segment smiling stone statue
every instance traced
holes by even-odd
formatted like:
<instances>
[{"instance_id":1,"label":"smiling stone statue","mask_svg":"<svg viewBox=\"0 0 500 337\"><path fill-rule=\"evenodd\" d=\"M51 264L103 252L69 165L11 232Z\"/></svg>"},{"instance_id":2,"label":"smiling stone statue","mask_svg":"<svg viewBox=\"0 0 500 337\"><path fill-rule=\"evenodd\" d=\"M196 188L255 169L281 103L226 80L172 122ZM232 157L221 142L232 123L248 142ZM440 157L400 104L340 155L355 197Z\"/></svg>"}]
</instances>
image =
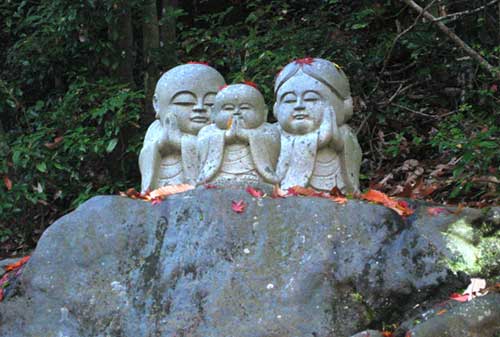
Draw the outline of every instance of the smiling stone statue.
<instances>
[{"instance_id":1,"label":"smiling stone statue","mask_svg":"<svg viewBox=\"0 0 500 337\"><path fill-rule=\"evenodd\" d=\"M153 100L153 104L156 114L156 119L148 128L139 158L139 165L142 179L141 186L142 191L152 190L163 186L184 183L194 184L198 174L199 165L197 149L197 135L201 128L209 124L209 114L219 87L223 86L225 82L221 74L211 67L204 64L184 64L176 67L163 74L157 84Z\"/></svg>"},{"instance_id":2,"label":"smiling stone statue","mask_svg":"<svg viewBox=\"0 0 500 337\"><path fill-rule=\"evenodd\" d=\"M213 111L213 119L215 123L205 127L200 131L198 139L201 168L198 183L212 183L220 185L229 185L265 182L274 184L278 182L274 172L279 152L279 132L274 126L266 122L268 110L261 93L251 84L237 84L224 87L216 96Z\"/></svg>"},{"instance_id":3,"label":"smiling stone statue","mask_svg":"<svg viewBox=\"0 0 500 337\"><path fill-rule=\"evenodd\" d=\"M297 60L287 65L276 78L275 89L276 101L274 107L274 113L279 123L281 135L281 150L276 173L281 178L281 188L286 189L296 185L328 191L335 187L346 193L351 193L359 190L359 171L361 160L361 151L356 136L345 122L352 116L353 108L348 79L338 66L326 60L315 58L307 58Z\"/></svg>"}]
</instances>

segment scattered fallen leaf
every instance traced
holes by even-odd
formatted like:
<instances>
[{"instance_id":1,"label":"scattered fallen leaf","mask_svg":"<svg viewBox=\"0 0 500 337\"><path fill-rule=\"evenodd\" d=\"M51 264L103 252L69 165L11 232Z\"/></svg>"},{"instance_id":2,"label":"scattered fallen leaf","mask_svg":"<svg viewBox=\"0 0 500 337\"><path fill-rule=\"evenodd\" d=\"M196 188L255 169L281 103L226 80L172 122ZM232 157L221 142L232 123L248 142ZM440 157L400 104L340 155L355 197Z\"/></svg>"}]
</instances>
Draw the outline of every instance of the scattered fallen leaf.
<instances>
[{"instance_id":1,"label":"scattered fallen leaf","mask_svg":"<svg viewBox=\"0 0 500 337\"><path fill-rule=\"evenodd\" d=\"M332 197L340 197L345 198L345 196L336 185L330 192L329 192Z\"/></svg>"},{"instance_id":2,"label":"scattered fallen leaf","mask_svg":"<svg viewBox=\"0 0 500 337\"><path fill-rule=\"evenodd\" d=\"M4 183L7 189L7 190L11 190L12 188L12 182L9 178L9 177L5 175L3 178Z\"/></svg>"},{"instance_id":3,"label":"scattered fallen leaf","mask_svg":"<svg viewBox=\"0 0 500 337\"><path fill-rule=\"evenodd\" d=\"M435 314L439 316L442 315L447 312L447 309L442 309Z\"/></svg>"},{"instance_id":4,"label":"scattered fallen leaf","mask_svg":"<svg viewBox=\"0 0 500 337\"><path fill-rule=\"evenodd\" d=\"M458 293L453 293L450 295L450 299L453 300L461 302L467 302L468 300L468 295L462 295Z\"/></svg>"},{"instance_id":5,"label":"scattered fallen leaf","mask_svg":"<svg viewBox=\"0 0 500 337\"><path fill-rule=\"evenodd\" d=\"M49 149L53 149L57 147L62 141L64 138L63 136L59 136L53 139L55 141L46 143L43 145Z\"/></svg>"},{"instance_id":6,"label":"scattered fallen leaf","mask_svg":"<svg viewBox=\"0 0 500 337\"><path fill-rule=\"evenodd\" d=\"M293 196L307 196L318 197L322 197L324 192L319 192L315 190L312 188L307 188L300 186L293 186L288 189L288 194L289 194Z\"/></svg>"},{"instance_id":7,"label":"scattered fallen leaf","mask_svg":"<svg viewBox=\"0 0 500 337\"><path fill-rule=\"evenodd\" d=\"M8 272L19 269L21 267L29 260L30 256L26 256L14 263L6 266L4 268L5 271Z\"/></svg>"},{"instance_id":8,"label":"scattered fallen leaf","mask_svg":"<svg viewBox=\"0 0 500 337\"><path fill-rule=\"evenodd\" d=\"M407 331L405 335L405 337L412 337L412 332L411 331Z\"/></svg>"},{"instance_id":9,"label":"scattered fallen leaf","mask_svg":"<svg viewBox=\"0 0 500 337\"><path fill-rule=\"evenodd\" d=\"M362 199L380 204L392 209L402 216L408 216L414 213L413 209L409 208L409 206L406 202L402 201L398 201L379 191L373 189L369 189L366 193L361 195L361 199Z\"/></svg>"},{"instance_id":10,"label":"scattered fallen leaf","mask_svg":"<svg viewBox=\"0 0 500 337\"><path fill-rule=\"evenodd\" d=\"M207 189L217 189L218 187L216 185L210 184L206 184L203 186Z\"/></svg>"},{"instance_id":11,"label":"scattered fallen leaf","mask_svg":"<svg viewBox=\"0 0 500 337\"><path fill-rule=\"evenodd\" d=\"M161 203L163 200L162 198L158 197L159 198L155 198L151 200L152 205L156 205Z\"/></svg>"},{"instance_id":12,"label":"scattered fallen leaf","mask_svg":"<svg viewBox=\"0 0 500 337\"><path fill-rule=\"evenodd\" d=\"M275 185L273 188L273 190L271 196L273 198L283 198L287 196L287 192L286 192L281 189L280 189L279 185Z\"/></svg>"},{"instance_id":13,"label":"scattered fallen leaf","mask_svg":"<svg viewBox=\"0 0 500 337\"><path fill-rule=\"evenodd\" d=\"M0 302L3 301L4 297L4 289L1 289L0 287Z\"/></svg>"},{"instance_id":14,"label":"scattered fallen leaf","mask_svg":"<svg viewBox=\"0 0 500 337\"><path fill-rule=\"evenodd\" d=\"M447 209L439 207L430 207L428 208L427 209L427 213L432 216L437 216L443 213L444 213L448 214L452 212Z\"/></svg>"},{"instance_id":15,"label":"scattered fallen leaf","mask_svg":"<svg viewBox=\"0 0 500 337\"><path fill-rule=\"evenodd\" d=\"M141 199L141 193L135 190L135 188L130 188L125 192L119 192L120 196L127 197L134 199Z\"/></svg>"},{"instance_id":16,"label":"scattered fallen leaf","mask_svg":"<svg viewBox=\"0 0 500 337\"><path fill-rule=\"evenodd\" d=\"M252 196L258 198L260 198L264 196L264 192L259 189L256 189L250 186L249 185L246 189L247 193L248 193Z\"/></svg>"},{"instance_id":17,"label":"scattered fallen leaf","mask_svg":"<svg viewBox=\"0 0 500 337\"><path fill-rule=\"evenodd\" d=\"M178 184L176 185L170 185L162 187L159 188L154 190L149 193L149 198L150 196L151 200L158 198L164 198L171 195L185 192L194 189L195 187L191 185L187 184Z\"/></svg>"},{"instance_id":18,"label":"scattered fallen leaf","mask_svg":"<svg viewBox=\"0 0 500 337\"><path fill-rule=\"evenodd\" d=\"M238 200L240 201L232 201L232 210L237 213L243 213L247 205L246 204L243 200Z\"/></svg>"},{"instance_id":19,"label":"scattered fallen leaf","mask_svg":"<svg viewBox=\"0 0 500 337\"><path fill-rule=\"evenodd\" d=\"M336 196L338 197L333 196L332 195L329 199L339 204L345 204L347 202L347 198L346 197L342 197Z\"/></svg>"},{"instance_id":20,"label":"scattered fallen leaf","mask_svg":"<svg viewBox=\"0 0 500 337\"><path fill-rule=\"evenodd\" d=\"M393 337L393 333L389 331L382 331L381 334L383 337Z\"/></svg>"},{"instance_id":21,"label":"scattered fallen leaf","mask_svg":"<svg viewBox=\"0 0 500 337\"><path fill-rule=\"evenodd\" d=\"M228 130L231 129L233 121L232 117L230 117L227 122L227 126L226 124Z\"/></svg>"}]
</instances>

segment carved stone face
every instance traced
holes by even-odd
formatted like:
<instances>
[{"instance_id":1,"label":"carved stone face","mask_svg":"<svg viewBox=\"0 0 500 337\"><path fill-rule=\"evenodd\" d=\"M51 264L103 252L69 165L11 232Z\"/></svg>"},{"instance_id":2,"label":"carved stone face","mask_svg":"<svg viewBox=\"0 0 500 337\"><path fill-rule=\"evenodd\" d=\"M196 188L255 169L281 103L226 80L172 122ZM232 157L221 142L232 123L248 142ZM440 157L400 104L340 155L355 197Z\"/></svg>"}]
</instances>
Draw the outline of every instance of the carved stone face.
<instances>
[{"instance_id":1,"label":"carved stone face","mask_svg":"<svg viewBox=\"0 0 500 337\"><path fill-rule=\"evenodd\" d=\"M264 123L267 117L267 108L260 92L256 89L248 85L240 84L232 85L225 88L217 94L213 111L214 115L213 119L219 129L226 129L230 119L238 120L241 126L246 129L251 129L256 128Z\"/></svg>"},{"instance_id":2,"label":"carved stone face","mask_svg":"<svg viewBox=\"0 0 500 337\"><path fill-rule=\"evenodd\" d=\"M179 128L182 132L196 135L203 126L208 125L210 121L209 116L210 110L214 103L214 100L216 93L212 91L208 91L204 88L191 88L191 90L182 90L176 93L172 98L168 107L169 112L175 117Z\"/></svg>"},{"instance_id":3,"label":"carved stone face","mask_svg":"<svg viewBox=\"0 0 500 337\"><path fill-rule=\"evenodd\" d=\"M209 115L211 111L218 88L224 84L224 79L216 70L206 65L194 64L187 64L173 68L162 76L158 82L153 100L153 104L159 119L164 126L168 119L174 117L177 125L181 132L197 135L200 129L210 123Z\"/></svg>"}]
</instances>

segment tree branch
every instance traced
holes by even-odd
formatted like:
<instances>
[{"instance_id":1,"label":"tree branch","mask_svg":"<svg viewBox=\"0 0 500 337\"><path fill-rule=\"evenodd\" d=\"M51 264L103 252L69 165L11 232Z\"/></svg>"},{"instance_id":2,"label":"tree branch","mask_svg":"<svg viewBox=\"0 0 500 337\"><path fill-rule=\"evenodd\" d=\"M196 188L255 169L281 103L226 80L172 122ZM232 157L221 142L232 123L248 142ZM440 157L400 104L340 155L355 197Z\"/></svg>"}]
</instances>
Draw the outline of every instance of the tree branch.
<instances>
[{"instance_id":1,"label":"tree branch","mask_svg":"<svg viewBox=\"0 0 500 337\"><path fill-rule=\"evenodd\" d=\"M477 8L463 11L454 13L436 18L433 20L434 22L449 19L455 20L462 16L473 14L478 12L489 6L490 6L498 2L500 0L493 0L486 4Z\"/></svg>"},{"instance_id":2,"label":"tree branch","mask_svg":"<svg viewBox=\"0 0 500 337\"><path fill-rule=\"evenodd\" d=\"M500 79L500 72L485 59L467 44L461 39L445 25L441 22L435 20L436 18L412 0L401 0L420 14L437 26L443 32L459 47L466 53L474 59L486 70L491 74L498 79Z\"/></svg>"},{"instance_id":3,"label":"tree branch","mask_svg":"<svg viewBox=\"0 0 500 337\"><path fill-rule=\"evenodd\" d=\"M371 96L378 88L380 84L381 80L381 78L387 67L390 59L392 55L394 49L399 39L404 35L414 28L417 24L423 13L420 13L411 25L403 31L398 34L392 42L391 46L384 59L382 68L379 74L379 76L376 84L368 96ZM433 0L426 8L426 9L431 6L437 0Z\"/></svg>"}]
</instances>

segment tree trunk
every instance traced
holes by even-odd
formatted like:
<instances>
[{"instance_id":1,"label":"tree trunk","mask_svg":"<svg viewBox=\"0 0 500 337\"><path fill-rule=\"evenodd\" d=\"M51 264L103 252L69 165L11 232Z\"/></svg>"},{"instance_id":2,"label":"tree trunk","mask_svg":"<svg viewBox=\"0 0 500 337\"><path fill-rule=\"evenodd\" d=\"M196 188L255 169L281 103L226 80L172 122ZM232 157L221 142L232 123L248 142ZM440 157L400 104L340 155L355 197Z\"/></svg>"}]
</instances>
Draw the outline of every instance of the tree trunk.
<instances>
[{"instance_id":1,"label":"tree trunk","mask_svg":"<svg viewBox=\"0 0 500 337\"><path fill-rule=\"evenodd\" d=\"M145 113L143 116L143 121L146 125L153 121L155 115L152 103L152 99L154 94L155 86L159 76L158 64L156 58L160 46L159 35L159 30L156 0L145 0L143 7L143 59L144 67L145 71L144 76L145 102Z\"/></svg>"},{"instance_id":2,"label":"tree trunk","mask_svg":"<svg viewBox=\"0 0 500 337\"><path fill-rule=\"evenodd\" d=\"M176 38L176 18L170 13L174 10L179 6L179 0L160 0L161 17L160 34L160 47L162 51L162 68L167 69L175 66L178 62L176 51L177 47Z\"/></svg>"},{"instance_id":3,"label":"tree trunk","mask_svg":"<svg viewBox=\"0 0 500 337\"><path fill-rule=\"evenodd\" d=\"M117 64L114 65L112 73L122 82L129 83L131 87L135 87L133 73L135 62L135 53L133 43L133 31L131 9L128 1L123 0L116 3L114 10L114 14L116 18L110 28L111 39L114 43L117 57Z\"/></svg>"}]
</instances>

